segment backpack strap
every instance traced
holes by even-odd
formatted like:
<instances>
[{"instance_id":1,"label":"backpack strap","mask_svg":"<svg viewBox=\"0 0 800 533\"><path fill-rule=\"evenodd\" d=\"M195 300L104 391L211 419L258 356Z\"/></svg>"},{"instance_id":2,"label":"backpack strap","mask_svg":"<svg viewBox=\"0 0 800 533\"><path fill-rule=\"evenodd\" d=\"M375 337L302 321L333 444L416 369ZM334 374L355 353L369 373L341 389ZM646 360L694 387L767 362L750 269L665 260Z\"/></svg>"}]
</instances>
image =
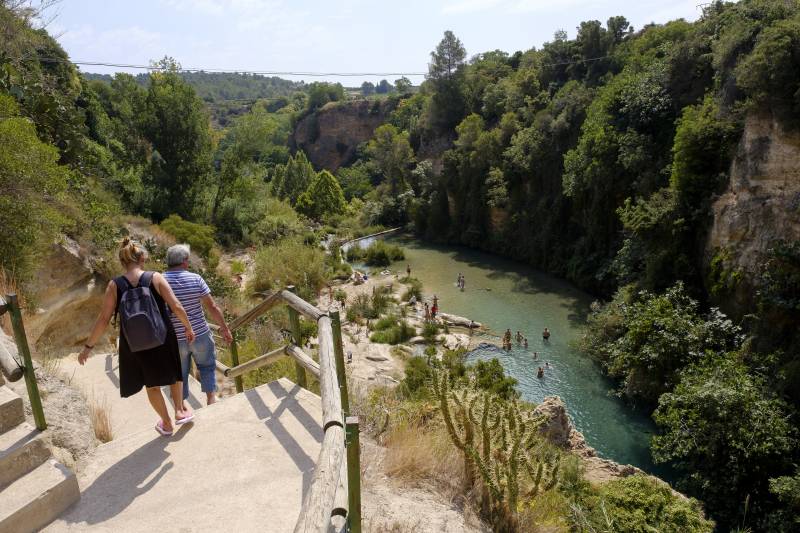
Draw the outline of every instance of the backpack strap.
<instances>
[{"instance_id":1,"label":"backpack strap","mask_svg":"<svg viewBox=\"0 0 800 533\"><path fill-rule=\"evenodd\" d=\"M113 278L113 280L117 289L117 300L113 319L116 326L119 311L119 307L121 302L121 298L123 294L131 285L130 283L124 275Z\"/></svg>"},{"instance_id":2,"label":"backpack strap","mask_svg":"<svg viewBox=\"0 0 800 533\"><path fill-rule=\"evenodd\" d=\"M143 287L151 287L152 279L154 275L154 271L144 271L140 277L138 284L138 286Z\"/></svg>"}]
</instances>

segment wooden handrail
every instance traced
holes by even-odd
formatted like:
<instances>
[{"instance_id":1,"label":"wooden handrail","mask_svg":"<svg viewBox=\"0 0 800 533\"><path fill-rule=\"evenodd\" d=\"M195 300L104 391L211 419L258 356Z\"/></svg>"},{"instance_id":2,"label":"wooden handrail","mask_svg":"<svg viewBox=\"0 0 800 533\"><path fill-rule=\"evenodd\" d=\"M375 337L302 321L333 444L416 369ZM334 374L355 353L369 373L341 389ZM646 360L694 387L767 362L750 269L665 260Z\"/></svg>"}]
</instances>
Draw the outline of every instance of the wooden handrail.
<instances>
[{"instance_id":1,"label":"wooden handrail","mask_svg":"<svg viewBox=\"0 0 800 533\"><path fill-rule=\"evenodd\" d=\"M293 335L295 342L240 364L236 357L236 341L231 346L231 354L235 365L229 368L220 362L216 366L228 377L234 377L240 380L242 374L270 363L285 355L294 359L297 364L298 374L308 371L319 380L322 415L322 427L324 434L313 476L305 496L295 529L296 533L327 532L331 526L333 516L347 517L349 523L348 506L352 503L352 485L360 475L358 464L350 465L347 458L353 454L345 438L345 425L343 403L347 403L346 388L340 381L345 379L343 370L342 349L336 343L341 343L340 323L316 307L297 296L290 290L283 289L269 294L265 300L231 323L230 329L235 330L248 324L282 301L290 307L290 314L293 318ZM317 322L319 363L315 361L295 343L300 343L298 314ZM358 524L350 523L350 531L360 532L360 515L356 513L359 518ZM298 385L303 385L298 378Z\"/></svg>"},{"instance_id":2,"label":"wooden handrail","mask_svg":"<svg viewBox=\"0 0 800 533\"><path fill-rule=\"evenodd\" d=\"M285 303L306 317L317 322L321 317L325 316L325 313L289 291L285 289L279 292Z\"/></svg>"},{"instance_id":3,"label":"wooden handrail","mask_svg":"<svg viewBox=\"0 0 800 533\"><path fill-rule=\"evenodd\" d=\"M251 322L280 302L281 298L280 292L275 292L267 295L267 296L264 300L249 311L231 322L229 328L232 332Z\"/></svg>"},{"instance_id":4,"label":"wooden handrail","mask_svg":"<svg viewBox=\"0 0 800 533\"><path fill-rule=\"evenodd\" d=\"M11 354L3 344L0 344L0 370L7 380L11 382L19 381L24 375L24 366L19 363Z\"/></svg>"},{"instance_id":5,"label":"wooden handrail","mask_svg":"<svg viewBox=\"0 0 800 533\"><path fill-rule=\"evenodd\" d=\"M250 370L253 370L271 363L286 355L285 352L285 345L279 348L271 351L232 368L229 368L223 372L225 376L231 378L239 376Z\"/></svg>"},{"instance_id":6,"label":"wooden handrail","mask_svg":"<svg viewBox=\"0 0 800 533\"><path fill-rule=\"evenodd\" d=\"M318 380L320 377L320 365L316 362L301 349L293 344L285 346L285 354L293 358L303 367L314 375Z\"/></svg>"}]
</instances>

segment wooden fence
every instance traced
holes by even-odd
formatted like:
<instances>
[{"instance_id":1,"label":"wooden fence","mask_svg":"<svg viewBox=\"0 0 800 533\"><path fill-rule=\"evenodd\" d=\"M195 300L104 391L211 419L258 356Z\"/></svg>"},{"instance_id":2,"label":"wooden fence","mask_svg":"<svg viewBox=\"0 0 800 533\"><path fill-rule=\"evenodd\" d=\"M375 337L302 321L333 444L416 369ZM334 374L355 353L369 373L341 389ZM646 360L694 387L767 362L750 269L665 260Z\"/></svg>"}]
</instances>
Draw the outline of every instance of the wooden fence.
<instances>
[{"instance_id":1,"label":"wooden fence","mask_svg":"<svg viewBox=\"0 0 800 533\"><path fill-rule=\"evenodd\" d=\"M7 352L4 347L0 346L0 371L10 381L16 381L24 376L36 428L42 431L47 427L31 355L24 327L21 311L16 294L9 294L4 298L0 295L0 316L8 312L10 316L14 338L17 348L17 359Z\"/></svg>"},{"instance_id":2,"label":"wooden fence","mask_svg":"<svg viewBox=\"0 0 800 533\"><path fill-rule=\"evenodd\" d=\"M296 295L293 286L283 290L267 293L264 300L230 324L232 333L249 324L277 305L284 304L288 306L292 341L282 347L240 364L235 336L230 348L232 368L217 361L217 368L227 377L235 377L237 392L243 392L242 375L286 356L293 358L296 365L298 385L307 388L306 371L319 379L322 410L322 427L324 435L311 484L305 495L295 532L325 532L336 529L360 533L361 527L359 437L359 418L349 416L349 403L345 371L339 312L325 313ZM317 362L301 348L300 314L317 323L319 348Z\"/></svg>"}]
</instances>

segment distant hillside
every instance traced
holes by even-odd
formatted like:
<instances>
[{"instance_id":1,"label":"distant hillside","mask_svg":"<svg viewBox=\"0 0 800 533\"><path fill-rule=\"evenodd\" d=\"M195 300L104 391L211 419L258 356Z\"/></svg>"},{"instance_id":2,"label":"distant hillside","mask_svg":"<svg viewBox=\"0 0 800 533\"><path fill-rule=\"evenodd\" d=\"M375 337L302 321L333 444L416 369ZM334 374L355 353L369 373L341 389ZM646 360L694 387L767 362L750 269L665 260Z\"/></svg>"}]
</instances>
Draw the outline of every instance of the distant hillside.
<instances>
[{"instance_id":1,"label":"distant hillside","mask_svg":"<svg viewBox=\"0 0 800 533\"><path fill-rule=\"evenodd\" d=\"M304 82L297 82L274 76L269 76L235 73L185 72L179 75L192 86L200 97L209 105L215 125L225 127L231 118L247 112L257 99L280 99L306 90L307 86ZM86 79L110 82L112 78L110 74L84 73ZM134 76L137 83L144 87L148 84L149 74L141 73Z\"/></svg>"}]
</instances>

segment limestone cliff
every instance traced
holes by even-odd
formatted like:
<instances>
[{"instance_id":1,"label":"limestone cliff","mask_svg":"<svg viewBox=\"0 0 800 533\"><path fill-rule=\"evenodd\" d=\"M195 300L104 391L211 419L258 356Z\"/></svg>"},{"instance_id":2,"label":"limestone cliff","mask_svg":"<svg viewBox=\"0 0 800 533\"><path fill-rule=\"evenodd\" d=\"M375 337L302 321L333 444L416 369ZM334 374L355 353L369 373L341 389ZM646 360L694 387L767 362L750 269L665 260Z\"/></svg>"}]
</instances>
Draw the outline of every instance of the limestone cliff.
<instances>
[{"instance_id":1,"label":"limestone cliff","mask_svg":"<svg viewBox=\"0 0 800 533\"><path fill-rule=\"evenodd\" d=\"M754 114L748 117L736 155L731 167L729 183L723 194L714 201L712 206L713 220L706 246L706 254L713 283L722 281L733 297L728 306L730 311L745 311L753 308L753 281L764 255L776 240L792 241L800 239L800 132L786 130L775 117Z\"/></svg>"},{"instance_id":2,"label":"limestone cliff","mask_svg":"<svg viewBox=\"0 0 800 533\"><path fill-rule=\"evenodd\" d=\"M396 105L393 99L382 100L359 100L330 103L299 120L296 125L290 141L293 149L303 150L317 170L324 169L334 171L353 162L356 157L356 150L359 144L369 140L376 128L387 121L389 115Z\"/></svg>"}]
</instances>

